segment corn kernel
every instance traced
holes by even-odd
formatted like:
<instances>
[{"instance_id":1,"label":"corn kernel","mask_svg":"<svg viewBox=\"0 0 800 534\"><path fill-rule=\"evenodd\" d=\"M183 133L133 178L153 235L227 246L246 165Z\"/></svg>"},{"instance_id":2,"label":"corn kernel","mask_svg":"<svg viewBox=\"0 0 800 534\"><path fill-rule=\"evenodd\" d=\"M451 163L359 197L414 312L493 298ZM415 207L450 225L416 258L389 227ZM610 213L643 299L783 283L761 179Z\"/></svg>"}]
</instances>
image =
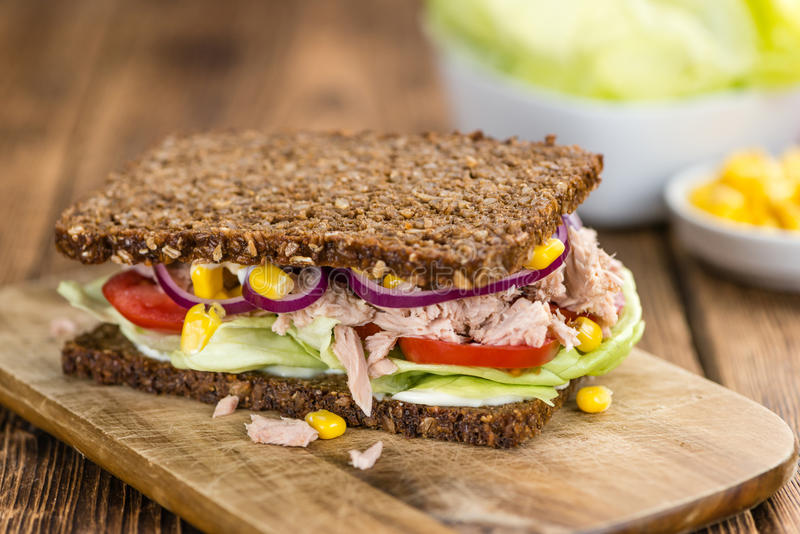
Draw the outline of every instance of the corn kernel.
<instances>
[{"instance_id":1,"label":"corn kernel","mask_svg":"<svg viewBox=\"0 0 800 534\"><path fill-rule=\"evenodd\" d=\"M762 151L752 150L733 154L724 164L720 174L720 181L738 190L749 198L762 198L767 195L768 183L782 179L782 170L776 161Z\"/></svg>"},{"instance_id":2,"label":"corn kernel","mask_svg":"<svg viewBox=\"0 0 800 534\"><path fill-rule=\"evenodd\" d=\"M327 410L322 410L308 413L304 418L307 423L318 432L321 439L332 439L340 436L346 431L346 422L342 417Z\"/></svg>"},{"instance_id":3,"label":"corn kernel","mask_svg":"<svg viewBox=\"0 0 800 534\"><path fill-rule=\"evenodd\" d=\"M556 238L552 238L541 245L537 245L524 265L525 269L540 270L546 268L564 252L565 246L563 242Z\"/></svg>"},{"instance_id":4,"label":"corn kernel","mask_svg":"<svg viewBox=\"0 0 800 534\"><path fill-rule=\"evenodd\" d=\"M294 282L291 276L275 265L268 263L266 265L255 267L251 272L249 276L249 282L252 289L261 295L272 300L277 300L281 299L290 293L294 287Z\"/></svg>"},{"instance_id":5,"label":"corn kernel","mask_svg":"<svg viewBox=\"0 0 800 534\"><path fill-rule=\"evenodd\" d=\"M223 289L214 295L212 298L216 300L224 300L230 298L231 298L227 291Z\"/></svg>"},{"instance_id":6,"label":"corn kernel","mask_svg":"<svg viewBox=\"0 0 800 534\"><path fill-rule=\"evenodd\" d=\"M778 160L761 151L745 151L734 154L727 160L721 169L716 180L700 186L690 193L690 202L697 207L719 217L758 226L794 230L800 230L800 148L795 148L788 151Z\"/></svg>"},{"instance_id":7,"label":"corn kernel","mask_svg":"<svg viewBox=\"0 0 800 534\"><path fill-rule=\"evenodd\" d=\"M613 391L604 386L588 386L580 389L577 394L576 401L579 409L587 413L598 413L606 411L611 406Z\"/></svg>"},{"instance_id":8,"label":"corn kernel","mask_svg":"<svg viewBox=\"0 0 800 534\"><path fill-rule=\"evenodd\" d=\"M190 270L190 274L193 286L194 294L199 297L207 299L218 298L214 295L224 290L223 279L223 270L220 265L208 264L193 264Z\"/></svg>"},{"instance_id":9,"label":"corn kernel","mask_svg":"<svg viewBox=\"0 0 800 534\"><path fill-rule=\"evenodd\" d=\"M784 177L768 182L765 186L767 197L770 202L779 202L792 201L797 191L797 186L795 182Z\"/></svg>"},{"instance_id":10,"label":"corn kernel","mask_svg":"<svg viewBox=\"0 0 800 534\"><path fill-rule=\"evenodd\" d=\"M719 217L744 222L748 222L747 200L744 194L737 190L725 184L717 183L711 183L700 187L693 191L690 197L692 204L703 210Z\"/></svg>"},{"instance_id":11,"label":"corn kernel","mask_svg":"<svg viewBox=\"0 0 800 534\"><path fill-rule=\"evenodd\" d=\"M188 310L185 317L181 335L181 350L187 354L193 354L201 351L207 344L221 323L225 313L224 309L218 304L212 304L207 311L204 303L199 303L192 307Z\"/></svg>"},{"instance_id":12,"label":"corn kernel","mask_svg":"<svg viewBox=\"0 0 800 534\"><path fill-rule=\"evenodd\" d=\"M602 342L603 336L601 327L594 321L586 317L580 316L573 321L572 325L578 332L578 339L580 343L576 348L584 353L592 351L599 347Z\"/></svg>"},{"instance_id":13,"label":"corn kernel","mask_svg":"<svg viewBox=\"0 0 800 534\"><path fill-rule=\"evenodd\" d=\"M390 273L385 276L382 282L382 285L387 288L393 289L405 283L405 280L394 275Z\"/></svg>"},{"instance_id":14,"label":"corn kernel","mask_svg":"<svg viewBox=\"0 0 800 534\"><path fill-rule=\"evenodd\" d=\"M800 147L795 147L782 154L781 163L785 177L796 184L800 184Z\"/></svg>"},{"instance_id":15,"label":"corn kernel","mask_svg":"<svg viewBox=\"0 0 800 534\"><path fill-rule=\"evenodd\" d=\"M800 230L800 207L795 203L788 201L773 204L773 209L777 218L780 223L780 227L791 230Z\"/></svg>"}]
</instances>

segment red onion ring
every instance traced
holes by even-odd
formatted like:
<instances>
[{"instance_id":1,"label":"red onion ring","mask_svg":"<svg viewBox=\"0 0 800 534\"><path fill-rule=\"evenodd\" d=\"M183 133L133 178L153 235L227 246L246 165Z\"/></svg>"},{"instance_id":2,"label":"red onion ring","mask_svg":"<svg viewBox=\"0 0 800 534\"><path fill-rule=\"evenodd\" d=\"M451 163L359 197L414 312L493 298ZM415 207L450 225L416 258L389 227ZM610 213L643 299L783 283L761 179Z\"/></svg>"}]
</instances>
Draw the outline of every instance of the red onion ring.
<instances>
[{"instance_id":1,"label":"red onion ring","mask_svg":"<svg viewBox=\"0 0 800 534\"><path fill-rule=\"evenodd\" d=\"M252 266L247 269L242 291L243 298L250 304L264 310L275 313L288 313L305 308L317 301L325 292L328 286L328 268L314 267L305 267L299 276L306 272L312 272L312 277L306 289L298 293L290 294L279 300L268 299L251 288L249 279L251 271L256 266Z\"/></svg>"},{"instance_id":2,"label":"red onion ring","mask_svg":"<svg viewBox=\"0 0 800 534\"><path fill-rule=\"evenodd\" d=\"M574 228L579 229L583 227L582 221L578 215L577 211L567 215L563 216L562 215L562 219L565 223Z\"/></svg>"},{"instance_id":3,"label":"red onion ring","mask_svg":"<svg viewBox=\"0 0 800 534\"><path fill-rule=\"evenodd\" d=\"M562 216L564 224L559 226L556 235L565 245L565 251L545 269L537 270L524 270L505 278L478 288L470 289L424 290L408 291L386 288L365 276L348 269L338 269L334 272L344 272L352 290L364 300L378 307L393 308L407 308L425 306L462 298L492 294L508 290L512 287L522 287L530 285L554 272L563 264L570 251L567 227L582 228L582 223L576 213ZM328 279L331 271L327 268L307 267L301 273L311 271L313 277L307 289L301 292L289 295L279 300L269 299L251 289L249 282L249 274L255 266L248 267L242 287L242 297L220 300L200 298L186 291L176 284L163 264L157 264L154 268L155 278L166 294L179 305L187 309L199 303L210 304L216 303L221 305L228 314L244 313L258 308L275 313L287 313L300 310L312 304L321 298L328 286Z\"/></svg>"},{"instance_id":4,"label":"red onion ring","mask_svg":"<svg viewBox=\"0 0 800 534\"><path fill-rule=\"evenodd\" d=\"M175 302L182 307L188 309L197 304L201 303L209 305L215 303L221 305L229 315L242 313L252 311L255 307L242 297L218 300L214 299L203 299L181 288L172 278L166 266L162 264L156 264L154 267L155 276L158 283L165 293Z\"/></svg>"},{"instance_id":5,"label":"red onion ring","mask_svg":"<svg viewBox=\"0 0 800 534\"><path fill-rule=\"evenodd\" d=\"M408 291L387 288L363 275L347 270L351 289L362 299L377 307L390 308L409 308L426 306L457 299L492 294L502 292L514 287L521 287L530 285L554 272L562 265L570 251L567 228L565 224L561 224L557 230L556 236L565 244L565 251L543 270L522 270L510 276L477 288L471 289L424 290ZM565 223L572 225L572 222L565 219Z\"/></svg>"}]
</instances>

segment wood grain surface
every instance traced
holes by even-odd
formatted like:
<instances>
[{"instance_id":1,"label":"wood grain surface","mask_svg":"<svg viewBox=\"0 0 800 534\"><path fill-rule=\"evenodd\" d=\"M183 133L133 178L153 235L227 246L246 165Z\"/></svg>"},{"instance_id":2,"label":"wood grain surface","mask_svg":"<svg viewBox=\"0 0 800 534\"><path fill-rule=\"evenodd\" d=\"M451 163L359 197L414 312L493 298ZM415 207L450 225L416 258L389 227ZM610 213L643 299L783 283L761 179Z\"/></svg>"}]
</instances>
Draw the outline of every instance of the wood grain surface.
<instances>
[{"instance_id":1,"label":"wood grain surface","mask_svg":"<svg viewBox=\"0 0 800 534\"><path fill-rule=\"evenodd\" d=\"M797 451L794 433L781 419L755 402L637 349L618 370L597 380L615 390L614 409L598 416L581 413L571 401L557 412L543 434L518 449L500 450L398 436L370 430L351 429L340 439L314 442L307 450L252 444L243 429L249 413L243 409L224 419L211 419L213 407L183 398L149 395L124 387L108 387L61 374L60 340L40 335L54 318L78 314L54 292L55 280L0 289L0 301L25 303L10 313L0 311L0 401L205 530L216 532L318 532L445 532L454 529L508 532L524 529L542 533L637 530L662 531L684 530L739 511L766 499L795 472ZM347 465L348 449L365 449L380 438L385 452L373 469L362 473Z\"/></svg>"},{"instance_id":2,"label":"wood grain surface","mask_svg":"<svg viewBox=\"0 0 800 534\"><path fill-rule=\"evenodd\" d=\"M221 127L249 127L267 130L291 128L366 128L413 131L448 128L447 110L429 50L418 29L418 3L400 0L302 2L181 0L174 2L9 0L0 4L0 229L0 283L10 283L75 268L53 251L51 227L58 213L72 201L102 183L106 173L171 132ZM800 427L800 298L733 285L684 255L661 227L627 232L601 232L601 241L630 267L637 276L648 326L640 347L696 373L703 374L777 411L796 432ZM192 528L59 441L4 409L0 409L3 437L0 467L0 530L60 532L179 532ZM775 496L757 508L709 528L710 532L800 532L800 485L796 477ZM13 303L5 303L4 313L13 313Z\"/></svg>"}]
</instances>

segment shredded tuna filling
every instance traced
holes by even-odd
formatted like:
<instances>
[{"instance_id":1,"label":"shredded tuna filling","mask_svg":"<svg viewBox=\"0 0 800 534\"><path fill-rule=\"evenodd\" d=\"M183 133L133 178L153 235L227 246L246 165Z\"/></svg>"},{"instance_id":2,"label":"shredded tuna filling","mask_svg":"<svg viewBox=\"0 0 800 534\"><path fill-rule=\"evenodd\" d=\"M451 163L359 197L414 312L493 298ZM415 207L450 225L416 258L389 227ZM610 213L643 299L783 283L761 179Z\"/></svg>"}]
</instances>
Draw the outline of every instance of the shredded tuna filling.
<instances>
[{"instance_id":1,"label":"shredded tuna filling","mask_svg":"<svg viewBox=\"0 0 800 534\"><path fill-rule=\"evenodd\" d=\"M588 228L569 228L571 251L563 267L533 285L491 295L465 298L417 308L375 308L340 286L333 285L319 301L305 309L293 313L280 315L272 328L281 335L293 324L300 327L310 324L318 316L335 318L344 326L357 326L372 322L383 330L365 339L366 351L368 355L367 374L371 379L394 372L397 368L387 357L399 337L423 337L458 343L480 343L486 345L518 345L541 346L548 337L556 339L569 350L579 343L577 333L559 309L552 310L550 304L578 313L593 314L606 334L616 322L622 284L621 263L598 247L596 231ZM354 351L356 343L350 343Z\"/></svg>"},{"instance_id":2,"label":"shredded tuna filling","mask_svg":"<svg viewBox=\"0 0 800 534\"><path fill-rule=\"evenodd\" d=\"M371 415L372 397L372 391L368 369L368 363L365 357L361 339L355 330L349 326L340 324L334 327L334 339L333 352L345 368L347 373L347 383L354 400L367 416Z\"/></svg>"},{"instance_id":3,"label":"shredded tuna filling","mask_svg":"<svg viewBox=\"0 0 800 534\"><path fill-rule=\"evenodd\" d=\"M274 332L284 336L292 326L300 328L310 325L317 317L335 318L333 352L347 372L349 389L356 403L369 416L371 412L372 394L370 380L396 371L397 367L388 356L400 337L422 337L457 343L479 343L485 345L515 345L540 346L552 337L569 350L579 344L578 334L558 308L594 316L607 335L618 319L622 284L621 263L598 247L596 231L588 228L569 228L571 252L561 268L533 285L490 295L465 298L417 308L381 308L373 306L356 296L345 286L333 283L318 301L303 310L279 315L271 327ZM374 322L381 330L362 341L354 327Z\"/></svg>"},{"instance_id":4,"label":"shredded tuna filling","mask_svg":"<svg viewBox=\"0 0 800 534\"><path fill-rule=\"evenodd\" d=\"M249 437L254 443L275 444L275 445L305 447L311 442L318 438L318 432L302 420L288 418L274 419L259 415L251 414L251 423L245 425Z\"/></svg>"},{"instance_id":5,"label":"shredded tuna filling","mask_svg":"<svg viewBox=\"0 0 800 534\"><path fill-rule=\"evenodd\" d=\"M234 413L237 407L240 400L238 396L234 395L227 395L218 402L213 413L212 418L222 417Z\"/></svg>"},{"instance_id":6,"label":"shredded tuna filling","mask_svg":"<svg viewBox=\"0 0 800 534\"><path fill-rule=\"evenodd\" d=\"M364 451L363 452L356 450L350 450L349 452L351 459L350 463L356 468L363 470L366 470L372 468L382 453L383 447L383 441L378 441Z\"/></svg>"}]
</instances>

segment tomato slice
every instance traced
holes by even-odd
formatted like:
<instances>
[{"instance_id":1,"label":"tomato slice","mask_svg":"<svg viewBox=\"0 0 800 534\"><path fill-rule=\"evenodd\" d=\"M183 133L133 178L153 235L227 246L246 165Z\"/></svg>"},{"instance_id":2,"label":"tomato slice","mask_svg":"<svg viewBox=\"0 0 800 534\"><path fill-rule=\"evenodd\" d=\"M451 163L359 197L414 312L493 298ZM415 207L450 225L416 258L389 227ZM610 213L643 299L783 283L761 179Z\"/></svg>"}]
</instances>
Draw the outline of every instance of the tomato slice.
<instances>
[{"instance_id":1,"label":"tomato slice","mask_svg":"<svg viewBox=\"0 0 800 534\"><path fill-rule=\"evenodd\" d=\"M541 347L519 346L498 346L482 345L473 343L461 344L425 338L409 337L402 337L398 342L403 353L408 360L422 364L441 364L515 369L535 367L545 364L554 358L558 351L560 346L557 340L549 339Z\"/></svg>"},{"instance_id":2,"label":"tomato slice","mask_svg":"<svg viewBox=\"0 0 800 534\"><path fill-rule=\"evenodd\" d=\"M588 313L578 313L568 309L559 307L552 303L550 303L551 312L555 313L556 310L560 311L569 324L579 317L586 317L596 322L600 321L596 315Z\"/></svg>"},{"instance_id":3,"label":"tomato slice","mask_svg":"<svg viewBox=\"0 0 800 534\"><path fill-rule=\"evenodd\" d=\"M562 308L551 302L550 307L551 312L554 313L558 309L564 317L570 322L581 316L589 318L595 322L600 323L600 319L594 314L584 313L579 313L563 308ZM625 306L625 301L624 296L620 293L615 302L617 314L620 314Z\"/></svg>"},{"instance_id":4,"label":"tomato slice","mask_svg":"<svg viewBox=\"0 0 800 534\"><path fill-rule=\"evenodd\" d=\"M170 333L181 333L186 310L169 298L154 281L132 270L128 270L111 277L103 286L102 291L105 297L114 308L124 317L138 326Z\"/></svg>"},{"instance_id":5,"label":"tomato slice","mask_svg":"<svg viewBox=\"0 0 800 534\"><path fill-rule=\"evenodd\" d=\"M374 323L370 322L359 326L355 326L354 329L362 340L382 330L379 326Z\"/></svg>"}]
</instances>

